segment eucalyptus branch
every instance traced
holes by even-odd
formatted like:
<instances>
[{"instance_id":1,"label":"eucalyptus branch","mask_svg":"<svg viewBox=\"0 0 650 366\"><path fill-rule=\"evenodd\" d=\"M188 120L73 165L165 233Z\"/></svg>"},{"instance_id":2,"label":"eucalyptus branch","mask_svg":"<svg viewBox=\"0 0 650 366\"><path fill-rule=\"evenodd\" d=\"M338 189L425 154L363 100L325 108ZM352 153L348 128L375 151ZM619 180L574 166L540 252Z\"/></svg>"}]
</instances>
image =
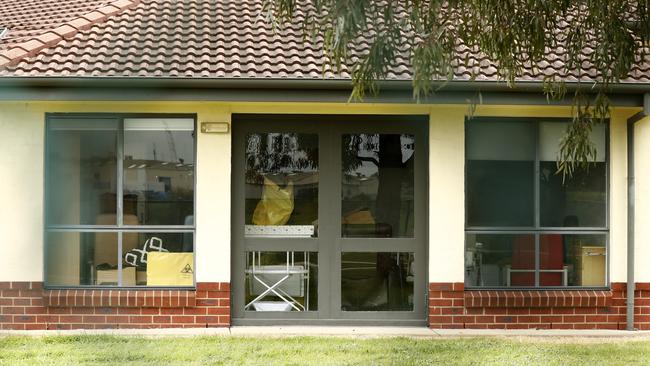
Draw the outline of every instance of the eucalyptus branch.
<instances>
[{"instance_id":1,"label":"eucalyptus branch","mask_svg":"<svg viewBox=\"0 0 650 366\"><path fill-rule=\"evenodd\" d=\"M589 136L594 124L608 120L610 107L608 96L610 86L629 77L635 65L647 62L650 36L650 0L444 0L267 0L264 9L268 19L275 24L300 24L305 34L318 39L331 65L340 72L349 74L352 82L351 100L362 100L366 93L379 94L378 80L386 79L391 69L408 64L413 85L413 95L416 100L435 92L452 80L473 80L478 77L488 75L513 87L523 79L542 82L544 93L549 101L566 99L570 83L573 90L572 120L561 143L557 161L558 173L568 178L578 169L585 169L598 153Z\"/></svg>"}]
</instances>

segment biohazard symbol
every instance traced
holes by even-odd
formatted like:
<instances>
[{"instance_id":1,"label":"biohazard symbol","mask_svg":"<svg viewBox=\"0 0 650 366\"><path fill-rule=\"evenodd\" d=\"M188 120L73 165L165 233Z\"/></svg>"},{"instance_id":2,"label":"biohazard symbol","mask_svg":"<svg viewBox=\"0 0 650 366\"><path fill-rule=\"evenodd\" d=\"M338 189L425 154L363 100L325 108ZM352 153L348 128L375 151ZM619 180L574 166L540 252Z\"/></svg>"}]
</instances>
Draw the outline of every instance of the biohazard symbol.
<instances>
[{"instance_id":1,"label":"biohazard symbol","mask_svg":"<svg viewBox=\"0 0 650 366\"><path fill-rule=\"evenodd\" d=\"M188 264L187 264L180 273L186 274L193 273L192 267Z\"/></svg>"}]
</instances>

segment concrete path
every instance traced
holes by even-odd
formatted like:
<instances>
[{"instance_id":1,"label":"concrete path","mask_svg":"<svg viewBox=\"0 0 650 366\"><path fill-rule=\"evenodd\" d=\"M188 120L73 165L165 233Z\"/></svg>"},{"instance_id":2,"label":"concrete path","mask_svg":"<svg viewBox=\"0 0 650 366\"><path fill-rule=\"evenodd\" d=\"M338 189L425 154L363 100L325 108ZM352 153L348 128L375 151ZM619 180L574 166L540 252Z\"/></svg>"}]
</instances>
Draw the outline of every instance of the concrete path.
<instances>
[{"instance_id":1,"label":"concrete path","mask_svg":"<svg viewBox=\"0 0 650 366\"><path fill-rule=\"evenodd\" d=\"M0 331L0 336L15 336L19 335L34 336L79 335L105 335L157 337L166 336L178 336L182 337L201 336L258 336L271 337L306 336L362 337L366 338L403 336L410 337L427 337L431 338L450 337L567 337L590 338L646 338L650 341L650 331L638 331L634 332L607 330L477 330L461 329L457 330L439 329L431 329L424 327L362 327L328 326L238 326L229 328L156 329L126 329L104 330L54 330L16 331L4 330Z\"/></svg>"}]
</instances>

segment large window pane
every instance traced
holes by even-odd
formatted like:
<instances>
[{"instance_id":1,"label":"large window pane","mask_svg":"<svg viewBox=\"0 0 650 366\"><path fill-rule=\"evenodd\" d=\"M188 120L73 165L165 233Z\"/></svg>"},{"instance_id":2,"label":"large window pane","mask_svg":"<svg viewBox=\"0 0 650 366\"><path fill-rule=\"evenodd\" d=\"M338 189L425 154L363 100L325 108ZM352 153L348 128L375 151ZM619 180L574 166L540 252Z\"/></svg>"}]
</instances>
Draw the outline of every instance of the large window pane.
<instances>
[{"instance_id":1,"label":"large window pane","mask_svg":"<svg viewBox=\"0 0 650 366\"><path fill-rule=\"evenodd\" d=\"M46 237L47 242L46 253L46 284L52 286L77 286L81 285L98 286L116 286L118 282L118 271L117 266L119 258L118 249L118 233L82 232L47 232ZM135 272L127 270L128 273Z\"/></svg>"},{"instance_id":2,"label":"large window pane","mask_svg":"<svg viewBox=\"0 0 650 366\"><path fill-rule=\"evenodd\" d=\"M596 125L591 133L591 140L597 150L597 156L588 167L576 170L571 177L564 178L562 174L558 174L556 162L559 150L560 141L566 132L567 123L548 122L540 124L540 214L541 226L552 227L606 227L606 164L605 160L606 152L606 130L604 125Z\"/></svg>"},{"instance_id":3,"label":"large window pane","mask_svg":"<svg viewBox=\"0 0 650 366\"><path fill-rule=\"evenodd\" d=\"M245 203L246 236L299 236L306 237L318 235L315 229L318 223L318 134L287 133L253 133L246 136L245 175L246 184Z\"/></svg>"},{"instance_id":4,"label":"large window pane","mask_svg":"<svg viewBox=\"0 0 650 366\"><path fill-rule=\"evenodd\" d=\"M314 252L256 252L246 252L246 258L245 311L278 311L282 312L299 311L317 311L318 295L318 254Z\"/></svg>"},{"instance_id":5,"label":"large window pane","mask_svg":"<svg viewBox=\"0 0 650 366\"><path fill-rule=\"evenodd\" d=\"M52 225L116 225L116 188L117 178L116 174L118 121L113 119L71 119L53 118L48 121L47 142L47 173L45 182L47 195L47 224Z\"/></svg>"},{"instance_id":6,"label":"large window pane","mask_svg":"<svg viewBox=\"0 0 650 366\"><path fill-rule=\"evenodd\" d=\"M606 286L606 235L594 234L584 234L580 235L570 234L545 234L540 236L540 286L569 286L600 287Z\"/></svg>"},{"instance_id":7,"label":"large window pane","mask_svg":"<svg viewBox=\"0 0 650 366\"><path fill-rule=\"evenodd\" d=\"M193 225L194 189L194 119L137 118L139 119L124 119L124 223L128 225L138 224L145 225Z\"/></svg>"},{"instance_id":8,"label":"large window pane","mask_svg":"<svg viewBox=\"0 0 650 366\"><path fill-rule=\"evenodd\" d=\"M536 124L526 122L488 122L472 121L467 124L467 138L466 194L467 210L466 214L468 226L534 226L534 173Z\"/></svg>"},{"instance_id":9,"label":"large window pane","mask_svg":"<svg viewBox=\"0 0 650 366\"><path fill-rule=\"evenodd\" d=\"M467 233L466 238L465 265L466 272L465 281L466 286L494 287L517 286L535 286L535 236L531 234L477 234Z\"/></svg>"},{"instance_id":10,"label":"large window pane","mask_svg":"<svg viewBox=\"0 0 650 366\"><path fill-rule=\"evenodd\" d=\"M412 237L414 230L414 180L415 140L414 135L398 134L355 134L353 135L343 135L342 154L342 236L347 237Z\"/></svg>"},{"instance_id":11,"label":"large window pane","mask_svg":"<svg viewBox=\"0 0 650 366\"><path fill-rule=\"evenodd\" d=\"M346 311L413 311L413 283L415 274L413 253L381 252L342 252L341 257L341 310Z\"/></svg>"}]
</instances>

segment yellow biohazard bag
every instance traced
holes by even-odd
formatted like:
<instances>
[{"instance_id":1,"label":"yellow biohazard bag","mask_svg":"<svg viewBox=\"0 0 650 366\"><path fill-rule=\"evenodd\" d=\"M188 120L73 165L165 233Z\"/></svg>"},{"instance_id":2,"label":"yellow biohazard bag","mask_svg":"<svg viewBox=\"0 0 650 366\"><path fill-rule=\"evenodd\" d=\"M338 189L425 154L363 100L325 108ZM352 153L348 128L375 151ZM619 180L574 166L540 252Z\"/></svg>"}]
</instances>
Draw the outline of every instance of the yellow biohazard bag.
<instances>
[{"instance_id":1,"label":"yellow biohazard bag","mask_svg":"<svg viewBox=\"0 0 650 366\"><path fill-rule=\"evenodd\" d=\"M293 182L290 181L284 189L282 189L270 179L264 176L264 187L261 199L257 205L253 214L252 221L254 225L283 225L287 223L294 209L293 188Z\"/></svg>"},{"instance_id":2,"label":"yellow biohazard bag","mask_svg":"<svg viewBox=\"0 0 650 366\"><path fill-rule=\"evenodd\" d=\"M147 252L147 285L152 286L193 286L194 265L193 260L193 253Z\"/></svg>"}]
</instances>

